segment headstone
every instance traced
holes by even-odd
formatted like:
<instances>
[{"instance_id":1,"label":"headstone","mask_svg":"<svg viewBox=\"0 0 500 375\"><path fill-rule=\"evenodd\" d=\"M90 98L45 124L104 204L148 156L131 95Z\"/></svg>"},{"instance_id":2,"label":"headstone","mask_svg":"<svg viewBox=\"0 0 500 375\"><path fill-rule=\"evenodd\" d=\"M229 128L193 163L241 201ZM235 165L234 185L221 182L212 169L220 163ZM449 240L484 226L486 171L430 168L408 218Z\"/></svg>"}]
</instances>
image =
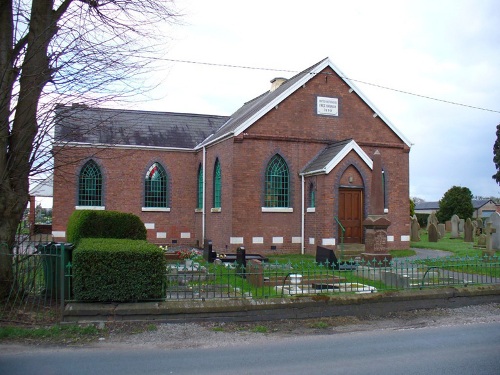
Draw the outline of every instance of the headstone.
<instances>
[{"instance_id":1,"label":"headstone","mask_svg":"<svg viewBox=\"0 0 500 375\"><path fill-rule=\"evenodd\" d=\"M460 219L456 214L452 216L451 221L451 231L450 238L458 238L459 236L459 223Z\"/></svg>"},{"instance_id":2,"label":"headstone","mask_svg":"<svg viewBox=\"0 0 500 375\"><path fill-rule=\"evenodd\" d=\"M445 234L445 224L441 223L437 225L437 227L440 238L444 238Z\"/></svg>"},{"instance_id":3,"label":"headstone","mask_svg":"<svg viewBox=\"0 0 500 375\"><path fill-rule=\"evenodd\" d=\"M478 225L477 220L473 220L472 222L473 230L473 238L474 238L479 235L478 230Z\"/></svg>"},{"instance_id":4,"label":"headstone","mask_svg":"<svg viewBox=\"0 0 500 375\"><path fill-rule=\"evenodd\" d=\"M434 211L428 216L427 221L427 231L429 228L430 224L435 224L436 228L438 224L438 220L435 212Z\"/></svg>"},{"instance_id":5,"label":"headstone","mask_svg":"<svg viewBox=\"0 0 500 375\"><path fill-rule=\"evenodd\" d=\"M491 225L491 229L489 229L489 233L491 237L491 250L496 250L494 251L500 250L500 213L496 212L492 214L488 220Z\"/></svg>"},{"instance_id":6,"label":"headstone","mask_svg":"<svg viewBox=\"0 0 500 375\"><path fill-rule=\"evenodd\" d=\"M478 235L482 233L483 233L484 224L482 219L481 218L477 218L476 220L477 224L477 233Z\"/></svg>"},{"instance_id":7,"label":"headstone","mask_svg":"<svg viewBox=\"0 0 500 375\"><path fill-rule=\"evenodd\" d=\"M451 221L449 220L445 222L445 226L446 232L451 232Z\"/></svg>"},{"instance_id":8,"label":"headstone","mask_svg":"<svg viewBox=\"0 0 500 375\"><path fill-rule=\"evenodd\" d=\"M236 253L236 268L237 274L245 278L246 260L246 252L245 247L242 246L237 248Z\"/></svg>"},{"instance_id":9,"label":"headstone","mask_svg":"<svg viewBox=\"0 0 500 375\"><path fill-rule=\"evenodd\" d=\"M212 241L210 240L206 240L205 243L203 254L203 258L208 262L213 263L216 258L216 253L217 252L213 251Z\"/></svg>"},{"instance_id":10,"label":"headstone","mask_svg":"<svg viewBox=\"0 0 500 375\"><path fill-rule=\"evenodd\" d=\"M496 230L493 227L491 222L488 222L485 227L484 230L485 233L484 234L486 238L485 244L486 246L486 252L491 253L492 251L492 232L493 234Z\"/></svg>"},{"instance_id":11,"label":"headstone","mask_svg":"<svg viewBox=\"0 0 500 375\"><path fill-rule=\"evenodd\" d=\"M474 228L472 222L470 218L469 218L465 221L464 228L464 242L471 242L475 241L473 239Z\"/></svg>"},{"instance_id":12,"label":"headstone","mask_svg":"<svg viewBox=\"0 0 500 375\"><path fill-rule=\"evenodd\" d=\"M415 242L421 241L420 240L419 230L420 232L420 226L417 218L415 214L411 219L411 224L410 241Z\"/></svg>"},{"instance_id":13,"label":"headstone","mask_svg":"<svg viewBox=\"0 0 500 375\"><path fill-rule=\"evenodd\" d=\"M486 247L486 236L483 232L478 238L477 246L481 248Z\"/></svg>"},{"instance_id":14,"label":"headstone","mask_svg":"<svg viewBox=\"0 0 500 375\"><path fill-rule=\"evenodd\" d=\"M431 223L428 230L428 241L431 242L438 242L438 231L436 225L435 225L432 223Z\"/></svg>"},{"instance_id":15,"label":"headstone","mask_svg":"<svg viewBox=\"0 0 500 375\"><path fill-rule=\"evenodd\" d=\"M377 264L384 267L390 264L392 257L388 250L387 241L387 230L391 223L386 214L384 208L384 199L382 175L382 162L380 153L377 149L373 155L373 167L371 176L370 204L367 218L363 221L363 225L365 232L365 252L361 253L361 258L367 260L375 259L378 263Z\"/></svg>"},{"instance_id":16,"label":"headstone","mask_svg":"<svg viewBox=\"0 0 500 375\"><path fill-rule=\"evenodd\" d=\"M460 219L459 222L459 233L463 233L464 231L465 220L464 219Z\"/></svg>"}]
</instances>

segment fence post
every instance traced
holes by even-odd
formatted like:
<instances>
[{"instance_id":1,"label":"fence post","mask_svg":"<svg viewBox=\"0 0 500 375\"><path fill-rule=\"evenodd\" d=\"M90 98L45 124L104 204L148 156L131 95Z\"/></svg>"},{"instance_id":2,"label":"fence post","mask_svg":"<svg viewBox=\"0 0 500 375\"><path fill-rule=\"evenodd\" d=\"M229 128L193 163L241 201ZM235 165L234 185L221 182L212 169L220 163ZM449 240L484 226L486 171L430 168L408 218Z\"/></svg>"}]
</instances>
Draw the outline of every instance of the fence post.
<instances>
[{"instance_id":1,"label":"fence post","mask_svg":"<svg viewBox=\"0 0 500 375\"><path fill-rule=\"evenodd\" d=\"M65 284L65 261L64 257L65 254L64 243L61 243L60 252L61 261L60 264L60 288L61 292L60 296L61 300L61 319L62 319L64 311L65 303Z\"/></svg>"}]
</instances>

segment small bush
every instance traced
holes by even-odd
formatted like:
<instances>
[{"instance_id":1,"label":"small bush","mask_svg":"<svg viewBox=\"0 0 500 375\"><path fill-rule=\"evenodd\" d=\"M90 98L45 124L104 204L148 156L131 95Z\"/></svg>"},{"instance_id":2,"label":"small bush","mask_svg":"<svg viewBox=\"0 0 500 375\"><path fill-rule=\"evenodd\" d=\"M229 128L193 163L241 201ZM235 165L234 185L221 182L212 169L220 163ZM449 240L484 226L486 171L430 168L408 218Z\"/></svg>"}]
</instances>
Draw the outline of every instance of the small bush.
<instances>
[{"instance_id":1,"label":"small bush","mask_svg":"<svg viewBox=\"0 0 500 375\"><path fill-rule=\"evenodd\" d=\"M100 239L82 238L73 254L73 288L75 299L82 301L118 302L131 302L143 300L160 299L163 295L162 291L166 281L166 263L164 252L157 246L141 240L107 239Z\"/></svg>"},{"instance_id":2,"label":"small bush","mask_svg":"<svg viewBox=\"0 0 500 375\"><path fill-rule=\"evenodd\" d=\"M143 223L138 216L132 214L113 211L76 210L75 210L69 219L67 227L67 241L77 244L81 238L112 238L123 239L146 240L147 231Z\"/></svg>"}]
</instances>

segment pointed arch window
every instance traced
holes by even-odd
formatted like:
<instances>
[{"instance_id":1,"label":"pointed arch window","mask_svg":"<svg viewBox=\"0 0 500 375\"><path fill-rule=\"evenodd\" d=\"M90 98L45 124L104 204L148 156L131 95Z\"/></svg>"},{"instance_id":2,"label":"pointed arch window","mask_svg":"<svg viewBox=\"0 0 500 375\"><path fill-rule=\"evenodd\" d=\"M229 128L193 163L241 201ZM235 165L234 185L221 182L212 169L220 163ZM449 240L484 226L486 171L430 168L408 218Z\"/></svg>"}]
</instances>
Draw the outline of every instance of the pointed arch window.
<instances>
[{"instance_id":1,"label":"pointed arch window","mask_svg":"<svg viewBox=\"0 0 500 375\"><path fill-rule=\"evenodd\" d=\"M221 208L221 168L219 160L217 159L215 163L214 169L213 184L213 208Z\"/></svg>"},{"instance_id":2,"label":"pointed arch window","mask_svg":"<svg viewBox=\"0 0 500 375\"><path fill-rule=\"evenodd\" d=\"M150 166L145 176L145 185L144 206L147 208L168 208L168 181L166 172L162 165L156 162Z\"/></svg>"},{"instance_id":3,"label":"pointed arch window","mask_svg":"<svg viewBox=\"0 0 500 375\"><path fill-rule=\"evenodd\" d=\"M83 167L80 172L79 178L78 197L78 206L102 206L102 192L103 182L101 170L95 161L89 160Z\"/></svg>"},{"instance_id":4,"label":"pointed arch window","mask_svg":"<svg viewBox=\"0 0 500 375\"><path fill-rule=\"evenodd\" d=\"M265 207L285 208L290 206L290 182L289 169L287 163L280 155L276 154L267 165L265 177Z\"/></svg>"},{"instance_id":5,"label":"pointed arch window","mask_svg":"<svg viewBox=\"0 0 500 375\"><path fill-rule=\"evenodd\" d=\"M198 181L197 200L197 208L201 209L202 208L203 208L203 169L201 164L199 165L198 174Z\"/></svg>"}]
</instances>

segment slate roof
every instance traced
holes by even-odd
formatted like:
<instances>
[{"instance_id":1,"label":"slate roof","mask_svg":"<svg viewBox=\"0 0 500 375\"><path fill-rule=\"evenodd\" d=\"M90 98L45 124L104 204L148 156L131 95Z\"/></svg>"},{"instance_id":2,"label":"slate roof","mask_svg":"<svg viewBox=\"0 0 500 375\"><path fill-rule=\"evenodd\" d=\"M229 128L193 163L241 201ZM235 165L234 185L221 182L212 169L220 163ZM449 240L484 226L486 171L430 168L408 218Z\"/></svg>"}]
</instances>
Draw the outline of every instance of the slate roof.
<instances>
[{"instance_id":1,"label":"slate roof","mask_svg":"<svg viewBox=\"0 0 500 375\"><path fill-rule=\"evenodd\" d=\"M246 103L230 116L219 116L164 112L154 112L112 109L92 108L81 106L60 106L55 110L58 117L55 132L55 142L76 142L92 144L129 145L196 149L226 137L238 135L297 90L309 80L329 66L387 125L405 144L412 145L404 136L363 94L327 57L326 58L285 81L275 91L268 91Z\"/></svg>"},{"instance_id":2,"label":"slate roof","mask_svg":"<svg viewBox=\"0 0 500 375\"><path fill-rule=\"evenodd\" d=\"M415 210L428 210L432 209L437 210L439 209L439 201L437 202L422 202L418 204L415 205ZM481 200L473 200L471 201L474 209L478 209L490 202L490 200L488 199L485 199Z\"/></svg>"},{"instance_id":3,"label":"slate roof","mask_svg":"<svg viewBox=\"0 0 500 375\"><path fill-rule=\"evenodd\" d=\"M439 202L422 202L415 205L415 210L435 210L439 209Z\"/></svg>"},{"instance_id":4,"label":"slate roof","mask_svg":"<svg viewBox=\"0 0 500 375\"><path fill-rule=\"evenodd\" d=\"M73 142L95 144L145 146L181 148L192 149L220 127L229 117L223 116L178 113L95 108L79 105L72 106L58 106L55 111L57 119L54 138L56 142Z\"/></svg>"},{"instance_id":5,"label":"slate roof","mask_svg":"<svg viewBox=\"0 0 500 375\"><path fill-rule=\"evenodd\" d=\"M352 150L362 158L371 170L373 167L373 161L359 146L354 140L348 139L327 145L317 156L312 159L300 173L302 175L327 174Z\"/></svg>"}]
</instances>

